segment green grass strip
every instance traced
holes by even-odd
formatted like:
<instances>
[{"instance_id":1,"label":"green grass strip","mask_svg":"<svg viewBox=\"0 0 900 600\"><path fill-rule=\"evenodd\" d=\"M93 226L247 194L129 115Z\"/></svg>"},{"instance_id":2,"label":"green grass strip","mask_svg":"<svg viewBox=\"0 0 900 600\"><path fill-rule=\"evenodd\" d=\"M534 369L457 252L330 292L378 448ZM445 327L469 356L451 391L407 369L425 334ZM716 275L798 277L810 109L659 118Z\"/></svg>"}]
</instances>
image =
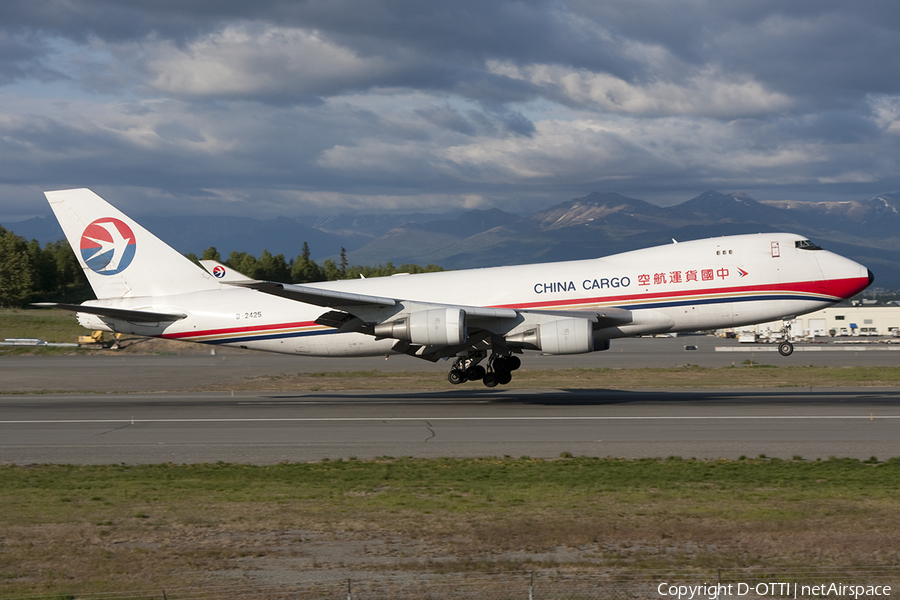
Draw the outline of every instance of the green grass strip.
<instances>
[{"instance_id":1,"label":"green grass strip","mask_svg":"<svg viewBox=\"0 0 900 600\"><path fill-rule=\"evenodd\" d=\"M718 568L781 569L829 568L837 577L843 568L895 565L900 557L900 459L878 460L833 459L814 461L757 458L734 460L574 458L565 453L555 461L526 458L338 460L256 466L233 464L72 466L68 465L0 466L0 597L194 586L218 580L210 574L261 567L296 569L298 557L313 560L321 548L350 560L376 556L366 569L391 571L452 572L576 568L619 572L714 571ZM328 570L346 559L332 559L311 567Z\"/></svg>"}]
</instances>

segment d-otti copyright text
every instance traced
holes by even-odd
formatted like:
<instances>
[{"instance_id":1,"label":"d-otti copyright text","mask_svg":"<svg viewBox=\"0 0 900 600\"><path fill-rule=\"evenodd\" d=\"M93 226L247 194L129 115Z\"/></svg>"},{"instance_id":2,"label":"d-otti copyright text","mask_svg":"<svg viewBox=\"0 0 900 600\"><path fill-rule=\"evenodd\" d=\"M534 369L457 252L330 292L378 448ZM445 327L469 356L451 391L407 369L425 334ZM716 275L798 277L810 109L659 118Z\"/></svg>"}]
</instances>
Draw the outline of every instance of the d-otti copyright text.
<instances>
[{"instance_id":1,"label":"d-otti copyright text","mask_svg":"<svg viewBox=\"0 0 900 600\"><path fill-rule=\"evenodd\" d=\"M891 586L867 585L832 583L810 585L786 582L714 584L688 585L663 582L658 585L657 592L660 597L672 598L676 600L685 600L700 599L717 600L722 597L749 596L794 598L819 597L841 597L857 599L861 597L887 597L891 595Z\"/></svg>"}]
</instances>

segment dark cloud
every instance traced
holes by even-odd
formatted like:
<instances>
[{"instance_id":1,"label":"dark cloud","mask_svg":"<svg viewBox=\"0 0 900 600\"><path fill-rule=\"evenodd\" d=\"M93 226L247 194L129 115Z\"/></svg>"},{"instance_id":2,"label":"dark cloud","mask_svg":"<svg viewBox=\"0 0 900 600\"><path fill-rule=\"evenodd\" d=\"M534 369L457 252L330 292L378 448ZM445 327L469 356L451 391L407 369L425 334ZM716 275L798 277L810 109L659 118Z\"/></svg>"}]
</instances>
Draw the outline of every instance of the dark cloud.
<instances>
[{"instance_id":1,"label":"dark cloud","mask_svg":"<svg viewBox=\"0 0 900 600\"><path fill-rule=\"evenodd\" d=\"M129 0L10 0L0 4L0 212L33 214L21 199L21 190L74 185L123 190L164 210L189 212L215 205L237 214L250 207L289 214L355 207L385 209L500 205L520 211L592 191L616 191L666 203L710 188L755 190L768 197L861 195L899 189L900 112L900 9L892 4L826 1L725 3L714 0L552 1L474 1L435 3L407 0L298 2L291 0L223 1Z\"/></svg>"},{"instance_id":2,"label":"dark cloud","mask_svg":"<svg viewBox=\"0 0 900 600\"><path fill-rule=\"evenodd\" d=\"M47 45L41 37L32 33L7 31L0 30L0 86L31 78L35 80L44 82L59 79L64 77L61 73L55 72L44 64L42 59L47 53Z\"/></svg>"}]
</instances>

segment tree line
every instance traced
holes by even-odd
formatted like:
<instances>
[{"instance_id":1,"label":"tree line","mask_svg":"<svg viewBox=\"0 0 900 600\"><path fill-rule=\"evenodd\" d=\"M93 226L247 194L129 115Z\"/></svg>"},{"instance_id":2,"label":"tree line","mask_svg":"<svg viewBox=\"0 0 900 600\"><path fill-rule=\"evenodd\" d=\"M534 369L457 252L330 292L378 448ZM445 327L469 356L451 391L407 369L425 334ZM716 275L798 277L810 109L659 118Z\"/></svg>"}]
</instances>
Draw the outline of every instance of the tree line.
<instances>
[{"instance_id":1,"label":"tree line","mask_svg":"<svg viewBox=\"0 0 900 600\"><path fill-rule=\"evenodd\" d=\"M29 241L0 226L0 307L20 307L32 302L44 301L78 303L95 297L69 243L65 239L42 246L35 240ZM417 273L443 271L441 267L434 265L422 266L404 263L396 268L391 262L376 266L350 266L343 247L338 262L327 258L321 266L311 259L309 245L304 241L300 256L287 260L283 254L273 255L265 249L258 258L250 253L233 251L224 261L215 247L207 248L199 258L192 253L185 256L197 263L200 258L216 260L251 278L288 283L300 283L386 276L398 273Z\"/></svg>"},{"instance_id":2,"label":"tree line","mask_svg":"<svg viewBox=\"0 0 900 600\"><path fill-rule=\"evenodd\" d=\"M89 284L68 242L64 240L46 244L43 248L36 240L29 241L0 226L0 307L18 307L34 301L80 302L93 297Z\"/></svg>"},{"instance_id":3,"label":"tree line","mask_svg":"<svg viewBox=\"0 0 900 600\"><path fill-rule=\"evenodd\" d=\"M337 280L388 276L398 273L419 273L443 271L441 267L432 264L422 267L418 265L405 263L397 267L390 262L383 265L371 266L349 265L345 250L342 246L339 262L329 259L324 260L321 266L311 259L308 243L304 241L300 255L293 259L286 260L283 254L272 255L268 250L263 250L259 258L245 252L232 251L225 261L215 247L207 248L199 258L193 254L185 255L192 260L216 260L253 279L292 283L306 283Z\"/></svg>"}]
</instances>

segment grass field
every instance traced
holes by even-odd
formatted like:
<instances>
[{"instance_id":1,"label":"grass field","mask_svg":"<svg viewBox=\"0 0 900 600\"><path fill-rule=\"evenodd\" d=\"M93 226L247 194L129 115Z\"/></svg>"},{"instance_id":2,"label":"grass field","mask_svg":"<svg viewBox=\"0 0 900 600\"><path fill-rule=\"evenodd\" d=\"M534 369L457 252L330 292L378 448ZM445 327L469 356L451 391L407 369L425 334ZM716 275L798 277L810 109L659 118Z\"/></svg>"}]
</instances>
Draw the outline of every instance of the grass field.
<instances>
[{"instance_id":1,"label":"grass field","mask_svg":"<svg viewBox=\"0 0 900 600\"><path fill-rule=\"evenodd\" d=\"M78 324L73 312L53 309L0 309L0 339L11 338L32 338L43 339L49 342L75 342L79 335L84 335L88 332Z\"/></svg>"},{"instance_id":2,"label":"grass field","mask_svg":"<svg viewBox=\"0 0 900 600\"><path fill-rule=\"evenodd\" d=\"M436 572L564 567L666 571L764 566L842 568L896 564L900 558L900 461L742 459L709 461L675 459L625 460L565 456L555 460L534 460L526 457L460 460L391 459L254 466L226 464L85 467L40 465L0 467L0 596L135 589L201 584L230 569L319 569L410 570Z\"/></svg>"},{"instance_id":3,"label":"grass field","mask_svg":"<svg viewBox=\"0 0 900 600\"><path fill-rule=\"evenodd\" d=\"M75 343L80 336L90 333L79 325L73 312L53 309L8 309L0 309L0 341L9 338L24 338L37 339L49 342ZM0 346L0 357L26 354L35 355L83 354L89 351L80 348L37 347L31 346Z\"/></svg>"}]
</instances>

